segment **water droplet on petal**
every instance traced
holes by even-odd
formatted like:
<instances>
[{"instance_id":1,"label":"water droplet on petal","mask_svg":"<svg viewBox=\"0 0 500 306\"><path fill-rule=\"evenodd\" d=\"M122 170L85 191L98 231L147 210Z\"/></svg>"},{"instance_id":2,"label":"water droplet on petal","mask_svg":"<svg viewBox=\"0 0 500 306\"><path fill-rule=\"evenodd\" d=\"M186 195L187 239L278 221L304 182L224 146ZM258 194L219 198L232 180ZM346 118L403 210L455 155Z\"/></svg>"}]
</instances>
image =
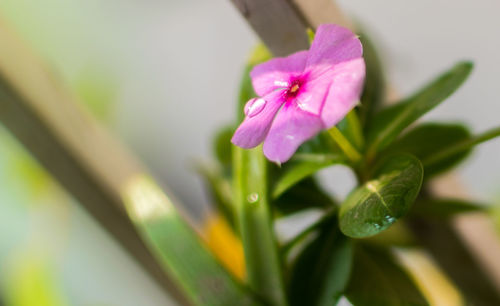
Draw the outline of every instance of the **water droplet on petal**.
<instances>
[{"instance_id":1,"label":"water droplet on petal","mask_svg":"<svg viewBox=\"0 0 500 306\"><path fill-rule=\"evenodd\" d=\"M250 203L256 203L259 199L259 195L256 193L252 193L247 196L247 201Z\"/></svg>"},{"instance_id":2,"label":"water droplet on petal","mask_svg":"<svg viewBox=\"0 0 500 306\"><path fill-rule=\"evenodd\" d=\"M267 101L261 98L253 98L246 103L245 108L245 115L251 118L251 117L255 116L261 112L264 108L267 103Z\"/></svg>"}]
</instances>

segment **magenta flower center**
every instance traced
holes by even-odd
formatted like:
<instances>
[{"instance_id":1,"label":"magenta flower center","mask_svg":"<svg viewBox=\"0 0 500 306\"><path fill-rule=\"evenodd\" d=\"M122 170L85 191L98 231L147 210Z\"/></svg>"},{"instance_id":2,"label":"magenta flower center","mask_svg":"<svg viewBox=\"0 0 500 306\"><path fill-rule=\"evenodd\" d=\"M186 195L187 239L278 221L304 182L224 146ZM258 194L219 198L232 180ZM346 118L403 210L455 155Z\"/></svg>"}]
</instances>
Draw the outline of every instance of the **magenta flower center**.
<instances>
[{"instance_id":1,"label":"magenta flower center","mask_svg":"<svg viewBox=\"0 0 500 306\"><path fill-rule=\"evenodd\" d=\"M295 79L297 80L293 80L286 91L285 96L286 94L286 99L289 100L295 98L298 94L303 84L303 81L300 79Z\"/></svg>"}]
</instances>

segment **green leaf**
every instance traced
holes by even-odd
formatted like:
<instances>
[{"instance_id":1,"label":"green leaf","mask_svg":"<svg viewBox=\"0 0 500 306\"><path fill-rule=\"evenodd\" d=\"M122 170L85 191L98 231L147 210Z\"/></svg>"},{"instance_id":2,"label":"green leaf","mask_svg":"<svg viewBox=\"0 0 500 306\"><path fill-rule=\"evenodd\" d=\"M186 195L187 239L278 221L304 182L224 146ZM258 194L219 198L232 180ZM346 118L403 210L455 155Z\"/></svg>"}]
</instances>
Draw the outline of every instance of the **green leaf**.
<instances>
[{"instance_id":1,"label":"green leaf","mask_svg":"<svg viewBox=\"0 0 500 306\"><path fill-rule=\"evenodd\" d=\"M342 152L336 143L331 138L327 131L323 130L315 136L309 140L305 142L300 146L295 154L292 158L292 160L308 160L307 158L303 158L303 156L323 156L323 158L317 158L317 160L329 160L333 155L333 158L337 158L338 155L342 155Z\"/></svg>"},{"instance_id":2,"label":"green leaf","mask_svg":"<svg viewBox=\"0 0 500 306\"><path fill-rule=\"evenodd\" d=\"M308 177L299 182L282 194L272 202L272 207L276 209L281 215L287 215L295 213L302 210L316 207L323 208L328 208L333 206L334 202L319 186L313 177Z\"/></svg>"},{"instance_id":3,"label":"green leaf","mask_svg":"<svg viewBox=\"0 0 500 306\"><path fill-rule=\"evenodd\" d=\"M324 223L319 230L319 236L305 248L297 258L293 267L289 289L290 302L292 306L309 305L335 305L347 285L351 271L353 250L352 245L352 241L340 233L337 223L334 217L329 223Z\"/></svg>"},{"instance_id":4,"label":"green leaf","mask_svg":"<svg viewBox=\"0 0 500 306\"><path fill-rule=\"evenodd\" d=\"M464 200L458 199L427 199L423 200L419 200L413 207L412 212L422 216L428 217L447 218L453 217L459 214L474 212L484 211L489 207L484 204L480 204Z\"/></svg>"},{"instance_id":5,"label":"green leaf","mask_svg":"<svg viewBox=\"0 0 500 306\"><path fill-rule=\"evenodd\" d=\"M233 228L235 227L235 215L233 207L233 202L231 186L231 178L226 176L221 168L221 167L202 164L197 167L197 171L204 180L205 186L218 211L219 211Z\"/></svg>"},{"instance_id":6,"label":"green leaf","mask_svg":"<svg viewBox=\"0 0 500 306\"><path fill-rule=\"evenodd\" d=\"M262 152L261 146L248 150L233 146L233 167L234 173L233 177L234 199L237 215L239 230L244 248L249 286L266 301L273 305L287 305L280 259L272 224L271 213L268 199L267 162Z\"/></svg>"},{"instance_id":7,"label":"green leaf","mask_svg":"<svg viewBox=\"0 0 500 306\"><path fill-rule=\"evenodd\" d=\"M403 154L390 156L377 167L372 180L351 192L340 208L339 218L341 231L348 236L358 238L372 236L386 229L400 218L406 214L413 203L419 192L422 183L423 175L423 169L420 161L411 155Z\"/></svg>"},{"instance_id":8,"label":"green leaf","mask_svg":"<svg viewBox=\"0 0 500 306\"><path fill-rule=\"evenodd\" d=\"M318 171L329 166L336 164L344 163L347 161L341 156L337 155L336 157L334 156L330 159L321 160L315 161L302 161L292 162L290 165L286 164L285 166L286 168L283 173L278 179L274 187L272 195L275 199L281 196L285 192L293 186L302 180L312 175Z\"/></svg>"},{"instance_id":9,"label":"green leaf","mask_svg":"<svg viewBox=\"0 0 500 306\"><path fill-rule=\"evenodd\" d=\"M392 152L406 152L412 154L422 161L432 157L435 154L454 145L470 138L471 134L466 126L459 124L425 123L414 128L400 138L387 149L387 153ZM466 158L472 149L468 148L455 154L450 155L440 161L424 167L425 177L429 177L445 171L453 167Z\"/></svg>"},{"instance_id":10,"label":"green leaf","mask_svg":"<svg viewBox=\"0 0 500 306\"><path fill-rule=\"evenodd\" d=\"M447 98L466 80L472 69L473 65L469 62L461 62L409 98L383 110L375 116L373 120L366 130L368 132L367 137L368 149L367 153L369 157L373 157L375 153L385 148L408 126Z\"/></svg>"},{"instance_id":11,"label":"green leaf","mask_svg":"<svg viewBox=\"0 0 500 306\"><path fill-rule=\"evenodd\" d=\"M227 126L220 129L216 134L214 139L213 148L215 156L220 163L225 166L231 166L232 152L232 148L231 139L233 134L235 130L233 126Z\"/></svg>"},{"instance_id":12,"label":"green leaf","mask_svg":"<svg viewBox=\"0 0 500 306\"><path fill-rule=\"evenodd\" d=\"M358 245L355 249L354 256L353 269L349 283L345 293L346 298L353 304L357 306L390 306L413 305L429 305L419 290L395 259L389 251L364 245Z\"/></svg>"},{"instance_id":13,"label":"green leaf","mask_svg":"<svg viewBox=\"0 0 500 306\"><path fill-rule=\"evenodd\" d=\"M131 220L162 267L176 282L193 305L260 305L250 291L235 280L221 265L205 247L198 236L186 223L177 212L170 200L154 182L151 178L144 176L138 176L127 185L122 196Z\"/></svg>"},{"instance_id":14,"label":"green leaf","mask_svg":"<svg viewBox=\"0 0 500 306\"><path fill-rule=\"evenodd\" d=\"M500 126L489 130L478 135L464 139L440 150L436 152L432 155L422 160L422 162L426 168L432 167L436 167L436 165L441 165L454 156L466 152L476 145L500 136Z\"/></svg>"},{"instance_id":15,"label":"green leaf","mask_svg":"<svg viewBox=\"0 0 500 306\"><path fill-rule=\"evenodd\" d=\"M374 113L381 107L384 101L386 84L381 62L375 46L366 34L362 32L360 35L360 40L363 46L363 55L366 66L366 72L364 88L361 98L361 105L359 109L359 115L361 123L365 126L369 123L372 118Z\"/></svg>"}]
</instances>

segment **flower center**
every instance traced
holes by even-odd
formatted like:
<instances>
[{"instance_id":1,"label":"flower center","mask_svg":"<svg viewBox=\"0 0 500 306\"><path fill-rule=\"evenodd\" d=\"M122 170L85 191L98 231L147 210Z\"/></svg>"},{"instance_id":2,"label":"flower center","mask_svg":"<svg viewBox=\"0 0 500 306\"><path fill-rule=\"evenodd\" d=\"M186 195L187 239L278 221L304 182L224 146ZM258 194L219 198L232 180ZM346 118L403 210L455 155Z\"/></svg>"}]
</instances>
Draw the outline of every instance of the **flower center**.
<instances>
[{"instance_id":1,"label":"flower center","mask_svg":"<svg viewBox=\"0 0 500 306\"><path fill-rule=\"evenodd\" d=\"M295 80L293 81L292 81L287 92L287 97L289 98L295 98L300 90L302 83L300 80Z\"/></svg>"}]
</instances>

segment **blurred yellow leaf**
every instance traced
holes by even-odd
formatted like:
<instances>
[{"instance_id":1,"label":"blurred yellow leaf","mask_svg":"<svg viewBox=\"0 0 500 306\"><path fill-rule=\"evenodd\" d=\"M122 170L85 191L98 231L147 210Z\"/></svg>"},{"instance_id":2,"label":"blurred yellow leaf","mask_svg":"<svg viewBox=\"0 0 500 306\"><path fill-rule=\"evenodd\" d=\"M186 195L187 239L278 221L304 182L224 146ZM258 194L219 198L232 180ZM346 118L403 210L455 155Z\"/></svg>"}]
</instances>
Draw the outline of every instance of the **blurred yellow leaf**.
<instances>
[{"instance_id":1,"label":"blurred yellow leaf","mask_svg":"<svg viewBox=\"0 0 500 306\"><path fill-rule=\"evenodd\" d=\"M208 247L227 269L234 275L241 280L244 280L246 274L243 248L240 240L236 236L224 218L219 215L213 215L208 217L203 230L205 241Z\"/></svg>"}]
</instances>

